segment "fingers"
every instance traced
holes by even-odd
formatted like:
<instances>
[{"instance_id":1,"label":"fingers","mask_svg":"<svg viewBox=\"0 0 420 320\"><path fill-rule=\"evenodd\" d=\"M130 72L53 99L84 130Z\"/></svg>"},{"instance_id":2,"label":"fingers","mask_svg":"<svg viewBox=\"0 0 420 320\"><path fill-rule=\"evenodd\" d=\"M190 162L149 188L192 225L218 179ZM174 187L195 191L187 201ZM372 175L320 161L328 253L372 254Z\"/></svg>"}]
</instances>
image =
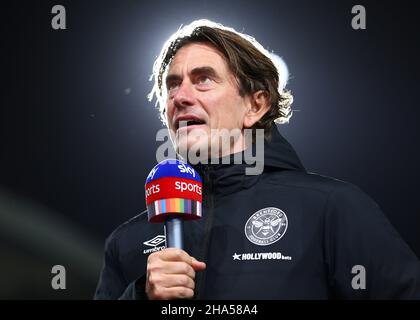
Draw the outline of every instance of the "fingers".
<instances>
[{"instance_id":1,"label":"fingers","mask_svg":"<svg viewBox=\"0 0 420 320\"><path fill-rule=\"evenodd\" d=\"M195 281L196 271L203 271L206 267L205 263L199 261L181 249L169 248L151 254L148 258L146 285L146 292L150 300L151 299L166 299L191 298L194 296Z\"/></svg>"},{"instance_id":2,"label":"fingers","mask_svg":"<svg viewBox=\"0 0 420 320\"><path fill-rule=\"evenodd\" d=\"M183 287L193 290L195 289L195 284L194 280L189 277L185 275L180 275L165 274L161 275L149 276L149 281L151 285L163 287L161 288Z\"/></svg>"},{"instance_id":3,"label":"fingers","mask_svg":"<svg viewBox=\"0 0 420 320\"><path fill-rule=\"evenodd\" d=\"M152 300L161 300L182 299L190 299L194 297L194 292L192 289L184 287L174 287L170 288L160 288L156 290L152 293L147 295L151 301Z\"/></svg>"},{"instance_id":4,"label":"fingers","mask_svg":"<svg viewBox=\"0 0 420 320\"><path fill-rule=\"evenodd\" d=\"M194 292L192 289L183 287L171 287L173 288L168 288L166 289L169 296L176 296L183 299L190 299L194 297Z\"/></svg>"},{"instance_id":5,"label":"fingers","mask_svg":"<svg viewBox=\"0 0 420 320\"><path fill-rule=\"evenodd\" d=\"M194 270L197 271L202 271L206 269L206 264L203 262L197 260L193 257L192 256L192 261L191 265Z\"/></svg>"},{"instance_id":6,"label":"fingers","mask_svg":"<svg viewBox=\"0 0 420 320\"><path fill-rule=\"evenodd\" d=\"M188 274L193 280L195 276L193 271L201 271L205 270L206 266L204 262L201 262L190 256L189 254L182 250L174 248L168 248L152 254L149 257L148 261L149 265L153 264L156 260L160 260L159 267L163 268L165 273L175 273ZM175 264L172 262L182 262L187 265ZM191 268L187 267L191 265Z\"/></svg>"},{"instance_id":7,"label":"fingers","mask_svg":"<svg viewBox=\"0 0 420 320\"><path fill-rule=\"evenodd\" d=\"M184 262L190 264L191 264L191 256L183 250L175 248L168 248L154 253L155 255L160 257L162 260L167 261L175 261Z\"/></svg>"},{"instance_id":8,"label":"fingers","mask_svg":"<svg viewBox=\"0 0 420 320\"><path fill-rule=\"evenodd\" d=\"M177 274L186 275L192 279L195 279L195 271L192 266L184 262L175 262L161 261L160 265L154 270L158 271L163 274Z\"/></svg>"}]
</instances>

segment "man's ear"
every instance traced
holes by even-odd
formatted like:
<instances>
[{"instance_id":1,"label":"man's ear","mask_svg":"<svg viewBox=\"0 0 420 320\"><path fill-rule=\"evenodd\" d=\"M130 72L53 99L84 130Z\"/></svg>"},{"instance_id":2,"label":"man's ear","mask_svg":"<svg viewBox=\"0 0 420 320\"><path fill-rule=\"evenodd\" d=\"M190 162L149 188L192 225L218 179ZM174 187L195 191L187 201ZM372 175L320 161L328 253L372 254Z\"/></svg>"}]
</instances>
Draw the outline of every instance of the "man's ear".
<instances>
[{"instance_id":1,"label":"man's ear","mask_svg":"<svg viewBox=\"0 0 420 320\"><path fill-rule=\"evenodd\" d=\"M270 106L269 96L267 91L263 90L259 90L251 95L249 98L249 106L244 118L244 128L250 128L263 117L264 114L269 110Z\"/></svg>"}]
</instances>

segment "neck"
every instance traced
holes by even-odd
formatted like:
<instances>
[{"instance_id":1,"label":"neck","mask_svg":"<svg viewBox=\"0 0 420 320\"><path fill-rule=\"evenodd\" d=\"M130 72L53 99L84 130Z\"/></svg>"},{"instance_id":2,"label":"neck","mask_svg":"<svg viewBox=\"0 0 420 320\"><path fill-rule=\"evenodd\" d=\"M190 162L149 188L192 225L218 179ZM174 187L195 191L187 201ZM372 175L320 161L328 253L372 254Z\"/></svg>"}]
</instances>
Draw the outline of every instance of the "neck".
<instances>
[{"instance_id":1,"label":"neck","mask_svg":"<svg viewBox=\"0 0 420 320\"><path fill-rule=\"evenodd\" d=\"M232 154L239 153L245 150L247 146L246 147L246 142L244 137L241 133L241 136L230 144L229 148L219 148L219 156L220 158L228 156Z\"/></svg>"}]
</instances>

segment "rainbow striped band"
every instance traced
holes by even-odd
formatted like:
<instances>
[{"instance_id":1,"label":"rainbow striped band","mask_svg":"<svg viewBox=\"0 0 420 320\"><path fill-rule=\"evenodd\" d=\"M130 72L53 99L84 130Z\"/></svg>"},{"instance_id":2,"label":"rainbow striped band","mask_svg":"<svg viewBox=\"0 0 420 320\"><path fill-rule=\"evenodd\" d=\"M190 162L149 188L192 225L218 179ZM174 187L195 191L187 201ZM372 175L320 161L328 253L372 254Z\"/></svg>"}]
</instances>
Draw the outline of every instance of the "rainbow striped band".
<instances>
[{"instance_id":1,"label":"rainbow striped band","mask_svg":"<svg viewBox=\"0 0 420 320\"><path fill-rule=\"evenodd\" d=\"M194 200L178 198L172 198L166 199L157 200L151 203L147 206L148 216L148 220L153 223L159 223L165 221L166 216L171 215L175 215L179 217L184 220L193 220L201 218L202 214L202 206L201 202Z\"/></svg>"}]
</instances>

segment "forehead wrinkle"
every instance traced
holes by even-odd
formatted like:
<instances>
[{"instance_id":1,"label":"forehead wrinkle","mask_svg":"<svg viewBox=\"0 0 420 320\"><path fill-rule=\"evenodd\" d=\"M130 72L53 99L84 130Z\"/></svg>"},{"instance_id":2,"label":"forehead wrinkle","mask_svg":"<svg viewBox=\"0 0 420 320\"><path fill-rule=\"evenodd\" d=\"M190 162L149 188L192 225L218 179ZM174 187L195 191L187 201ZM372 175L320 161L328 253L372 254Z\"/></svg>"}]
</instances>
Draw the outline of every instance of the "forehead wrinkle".
<instances>
[{"instance_id":1,"label":"forehead wrinkle","mask_svg":"<svg viewBox=\"0 0 420 320\"><path fill-rule=\"evenodd\" d=\"M183 76L177 69L185 67L190 68L191 61L191 56L199 58L199 63L194 62L191 70L198 68L209 66L216 71L220 79L225 79L225 81L231 83L239 92L239 82L236 76L231 70L225 56L216 47L211 44L203 43L190 43L180 48L173 58L166 71L166 75L163 79L172 78L168 80L182 80ZM222 62L215 65L215 59L214 54L219 58L218 62ZM185 56L180 61L180 54ZM191 76L191 71L187 71L188 76ZM224 68L221 70L217 71L217 67ZM203 57L203 51L204 51L207 56ZM194 47L197 50L189 50ZM162 81L166 84L166 80ZM182 67L179 67L180 63Z\"/></svg>"}]
</instances>

